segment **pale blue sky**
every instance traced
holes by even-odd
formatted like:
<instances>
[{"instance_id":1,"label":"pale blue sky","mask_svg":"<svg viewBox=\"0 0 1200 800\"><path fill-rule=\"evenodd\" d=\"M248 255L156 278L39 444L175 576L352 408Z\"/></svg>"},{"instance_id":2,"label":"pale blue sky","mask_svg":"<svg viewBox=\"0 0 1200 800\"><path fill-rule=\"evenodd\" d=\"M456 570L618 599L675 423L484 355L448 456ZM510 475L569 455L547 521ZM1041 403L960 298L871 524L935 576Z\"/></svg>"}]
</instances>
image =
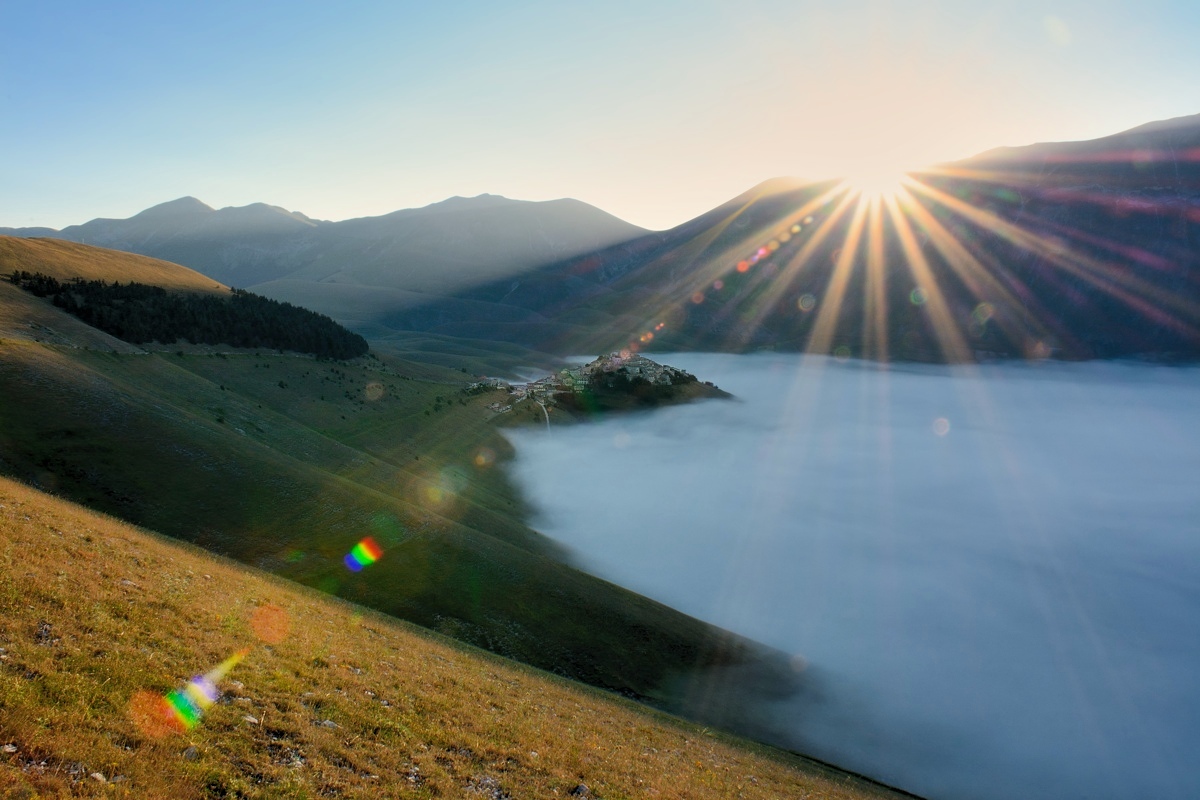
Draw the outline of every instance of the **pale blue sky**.
<instances>
[{"instance_id":1,"label":"pale blue sky","mask_svg":"<svg viewBox=\"0 0 1200 800\"><path fill-rule=\"evenodd\" d=\"M773 176L832 177L866 166L910 168L1002 145L1100 136L1156 119L1200 112L1200 3L1194 2L725 2L564 2L335 4L298 2L92 3L5 0L0 9L5 32L0 57L0 226L67 225L98 216L124 217L156 203L191 193L216 207L264 201L330 220L369 215L485 191L534 201L571 195L646 227L669 228Z\"/></svg>"}]
</instances>

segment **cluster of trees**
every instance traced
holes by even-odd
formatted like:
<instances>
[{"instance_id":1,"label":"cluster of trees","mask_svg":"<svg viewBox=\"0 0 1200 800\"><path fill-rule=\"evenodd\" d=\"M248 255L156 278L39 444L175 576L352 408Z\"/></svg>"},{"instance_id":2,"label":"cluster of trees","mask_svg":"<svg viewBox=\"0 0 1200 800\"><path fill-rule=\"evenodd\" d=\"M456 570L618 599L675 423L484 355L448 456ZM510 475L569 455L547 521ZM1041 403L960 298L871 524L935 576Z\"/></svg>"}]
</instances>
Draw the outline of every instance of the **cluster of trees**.
<instances>
[{"instance_id":1,"label":"cluster of trees","mask_svg":"<svg viewBox=\"0 0 1200 800\"><path fill-rule=\"evenodd\" d=\"M696 376L681 370L673 370L669 372L671 379L671 384L653 383L640 375L632 375L623 367L608 373L597 370L589 376L588 389L594 392L614 391L623 394L630 394L647 399L668 399L676 395L679 386L697 381Z\"/></svg>"},{"instance_id":2,"label":"cluster of trees","mask_svg":"<svg viewBox=\"0 0 1200 800\"><path fill-rule=\"evenodd\" d=\"M581 394L561 394L556 396L556 402L566 408L585 413L593 413L615 410L626 410L642 407L650 407L675 401L681 395L684 385L697 382L695 376L680 370L670 370L672 384L655 383L639 375L632 375L623 367L611 372L593 371L589 376L586 390Z\"/></svg>"},{"instance_id":3,"label":"cluster of trees","mask_svg":"<svg viewBox=\"0 0 1200 800\"><path fill-rule=\"evenodd\" d=\"M299 307L236 289L228 296L167 291L159 287L130 282L125 284L75 279L64 282L43 274L17 270L8 277L11 282L40 297L51 297L54 304L91 325L130 343L158 342L171 345L181 339L196 344L223 344L236 347L260 347L308 353L324 358L345 359L367 354L368 342L326 316Z\"/></svg>"}]
</instances>

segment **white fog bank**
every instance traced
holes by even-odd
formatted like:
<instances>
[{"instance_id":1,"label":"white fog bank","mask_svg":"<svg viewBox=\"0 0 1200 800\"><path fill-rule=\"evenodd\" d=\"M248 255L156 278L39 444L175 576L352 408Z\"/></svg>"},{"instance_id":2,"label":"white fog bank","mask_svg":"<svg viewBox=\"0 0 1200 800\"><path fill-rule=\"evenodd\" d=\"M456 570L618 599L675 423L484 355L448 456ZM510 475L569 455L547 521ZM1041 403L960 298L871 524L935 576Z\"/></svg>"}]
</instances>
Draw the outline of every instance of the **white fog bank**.
<instances>
[{"instance_id":1,"label":"white fog bank","mask_svg":"<svg viewBox=\"0 0 1200 800\"><path fill-rule=\"evenodd\" d=\"M885 368L789 355L655 355L735 394L738 401L712 401L567 428L517 431L514 473L540 513L534 526L570 547L587 570L691 614L802 657L817 690L778 708L800 750L931 798L1200 798L1200 620L1200 369L1102 363Z\"/></svg>"}]
</instances>

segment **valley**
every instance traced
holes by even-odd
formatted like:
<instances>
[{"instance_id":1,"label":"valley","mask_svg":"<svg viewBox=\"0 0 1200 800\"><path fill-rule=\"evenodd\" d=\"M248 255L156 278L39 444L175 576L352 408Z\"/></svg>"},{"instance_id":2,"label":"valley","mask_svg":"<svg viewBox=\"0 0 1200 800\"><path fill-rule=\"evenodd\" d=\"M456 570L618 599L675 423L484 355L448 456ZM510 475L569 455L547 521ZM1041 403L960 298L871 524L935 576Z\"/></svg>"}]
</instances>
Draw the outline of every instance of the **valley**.
<instances>
[{"instance_id":1,"label":"valley","mask_svg":"<svg viewBox=\"0 0 1200 800\"><path fill-rule=\"evenodd\" d=\"M896 444L937 443L968 419L973 437L1003 415L991 414L989 392L972 383L993 361L1024 365L1101 360L1180 366L1200 359L1200 116L1171 119L1089 141L1001 149L907 174L892 189L874 190L851 182L770 179L671 230L647 231L574 199L526 202L485 194L333 223L263 203L215 209L192 197L62 229L0 228L0 494L32 513L7 518L1 724L10 783L32 792L133 792L134 786L199 796L370 796L376 779L398 796L871 796L892 791L831 766L763 748L745 756L742 736L814 753L933 796L1184 785L1168 748L1134 743L1165 766L1141 782L1078 773L1100 756L1046 742L1007 754L1020 776L979 781L995 764L962 755L972 735L936 692L885 722L878 712L896 699L882 689L868 708L854 708L852 680L891 686L895 674L866 672L882 634L838 662L863 620L843 613L879 587L862 589L829 617L815 648L834 655L813 666L769 612L750 619L705 604L734 596L733 583L670 574L669 541L713 542L749 524L759 537L777 534L789 543L771 567L788 593L833 580L830 590L786 604L786 624L815 626L848 575L870 573L839 549L876 523L854 517L833 545L812 537L822 516L791 502L828 483L816 508L864 489L853 469L892 467ZM182 764L155 738L130 732L129 692L165 693L189 671L276 658L269 708L241 690L230 701L255 708L193 733ZM566 724L573 735L576 712L525 714L533 696L481 688L478 663L513 670L629 711L635 731L585 731L561 770L531 760L550 750L543 727ZM710 777L703 756L676 743L657 784L629 760L662 754L647 719L696 732L660 711L727 731L737 758L766 758L774 767L754 766L770 780ZM563 433L565 456L545 448L555 479L590 475L589 469L651 441L650 468L621 494L611 473L538 498L514 447ZM162 668L136 679L79 642L164 641L163 622L115 591L158 593L148 606L202 630L203 646L138 649ZM323 645L307 634L307 657L276 643L247 651L245 618L267 596L325 625ZM937 374L942 406L951 386L975 388L953 413L896 422L887 399L909 376ZM1012 680L991 670L1028 668L1030 686L1055 674L1033 654L1077 641L1064 634L994 653L962 696L981 703L976 686ZM700 370L696 375L655 360L719 364L717 352L769 365L734 402ZM65 520L105 530L112 553L70 539L70 565L51 576L53 551L37 550L28 523L66 537ZM1031 546L1004 557L1030 569L1020 577L1043 602L1019 618L1051 617L1063 632L1079 622L1048 601L1037 572L1062 564ZM922 483L878 511L880 529L904 533L963 529L925 509L909 520L902 500L929 491ZM831 419L853 406L865 415L841 442L813 415L823 363L839 389ZM1009 472L989 472L977 484L1000 487L1022 468L1006 449L1022 426L1012 421L994 450L981 445L979 464L1004 457ZM836 457L825 470L801 475L786 444L825 444ZM356 679L380 664L398 692L402 681L424 688L375 708L379 687ZM550 513L601 524L580 529L589 549L545 535ZM940 492L963 482L976 460L942 472L926 507L956 509ZM895 568L954 548L921 551L921 539L870 563ZM577 749L605 750L620 766L577 792L596 771ZM711 459L710 491L670 490ZM1139 570L1153 573L1174 544L1172 523ZM726 426L775 435L722 450ZM193 565L155 577L137 552ZM438 656L405 673L395 662L402 648ZM87 693L98 709L93 719L64 695L66 685ZM1121 717L1098 700L1061 716ZM60 732L74 713L92 720L87 739ZM369 617L389 656L352 629ZM893 497L892 475L853 507ZM1154 402L1138 425L1177 423ZM730 494L768 460L779 471ZM695 453L670 457L679 442L704 434ZM20 548L37 550L36 570L16 567ZM1156 612L1193 618L1186 603L1166 602ZM157 778L123 753L144 753L162 774ZM439 718L431 698L461 688ZM1063 517L1062 531L1091 530L1089 520ZM915 747L911 725L940 731ZM978 588L955 584L945 608ZM403 706L407 715L397 728L381 721ZM1132 598L1146 591L1137 578L1123 584ZM479 715L520 705L516 733L511 714ZM926 608L910 639L926 637ZM1077 461L1060 468L1070 476L1086 471Z\"/></svg>"},{"instance_id":2,"label":"valley","mask_svg":"<svg viewBox=\"0 0 1200 800\"><path fill-rule=\"evenodd\" d=\"M63 312L5 282L0 287L5 328L0 334L0 469L12 477L125 520L530 664L675 711L684 711L691 680L702 681L708 669L735 663L762 672L764 683L784 688L794 680L782 656L578 571L563 561L561 549L526 525L527 508L502 468L512 449L491 423L487 396L466 396L467 375L457 369L403 359L385 352L340 362L293 354L195 346L135 347L89 328ZM386 551L382 560L360 575L348 575L341 559L363 536L372 535Z\"/></svg>"}]
</instances>

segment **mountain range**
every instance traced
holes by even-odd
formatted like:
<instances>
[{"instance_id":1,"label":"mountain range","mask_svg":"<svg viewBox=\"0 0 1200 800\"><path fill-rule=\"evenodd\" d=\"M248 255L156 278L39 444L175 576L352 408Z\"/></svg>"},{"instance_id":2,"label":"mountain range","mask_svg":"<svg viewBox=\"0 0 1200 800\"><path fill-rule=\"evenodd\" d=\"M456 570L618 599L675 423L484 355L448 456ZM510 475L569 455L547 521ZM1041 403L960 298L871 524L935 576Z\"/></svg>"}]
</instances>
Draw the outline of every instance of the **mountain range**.
<instances>
[{"instance_id":1,"label":"mountain range","mask_svg":"<svg viewBox=\"0 0 1200 800\"><path fill-rule=\"evenodd\" d=\"M412 306L477 283L500 278L639 236L646 231L579 201L568 199L540 202L519 201L487 194L472 198L455 197L425 207L338 222L314 220L301 213L261 203L215 210L192 196L157 205L127 219L97 219L58 231L40 228L0 229L0 234L56 238L147 255L188 266L223 283L323 311L346 323L368 324L379 311Z\"/></svg>"},{"instance_id":2,"label":"mountain range","mask_svg":"<svg viewBox=\"0 0 1200 800\"><path fill-rule=\"evenodd\" d=\"M872 199L846 184L773 179L673 229L651 233L578 201L524 202L491 195L450 200L376 217L329 223L265 204L215 210L191 197L163 203L126 220L99 219L59 231L38 228L0 229L14 236L47 236L126 250L184 264L216 280L320 311L377 341L429 334L514 343L559 355L616 348L817 351L883 359L951 361L1030 356L1195 358L1200 350L1200 115L1147 124L1103 139L991 150L973 158L910 174L899 196Z\"/></svg>"},{"instance_id":3,"label":"mountain range","mask_svg":"<svg viewBox=\"0 0 1200 800\"><path fill-rule=\"evenodd\" d=\"M1142 126L1104 139L1004 149L910 175L898 197L871 199L840 183L774 179L685 224L522 274L519 280L498 280L457 293L453 298L388 317L388 326L519 342L558 352L588 352L631 344L663 350L808 350L884 359L967 361L995 356L1196 358L1200 350L1200 125L1200 115Z\"/></svg>"}]
</instances>

